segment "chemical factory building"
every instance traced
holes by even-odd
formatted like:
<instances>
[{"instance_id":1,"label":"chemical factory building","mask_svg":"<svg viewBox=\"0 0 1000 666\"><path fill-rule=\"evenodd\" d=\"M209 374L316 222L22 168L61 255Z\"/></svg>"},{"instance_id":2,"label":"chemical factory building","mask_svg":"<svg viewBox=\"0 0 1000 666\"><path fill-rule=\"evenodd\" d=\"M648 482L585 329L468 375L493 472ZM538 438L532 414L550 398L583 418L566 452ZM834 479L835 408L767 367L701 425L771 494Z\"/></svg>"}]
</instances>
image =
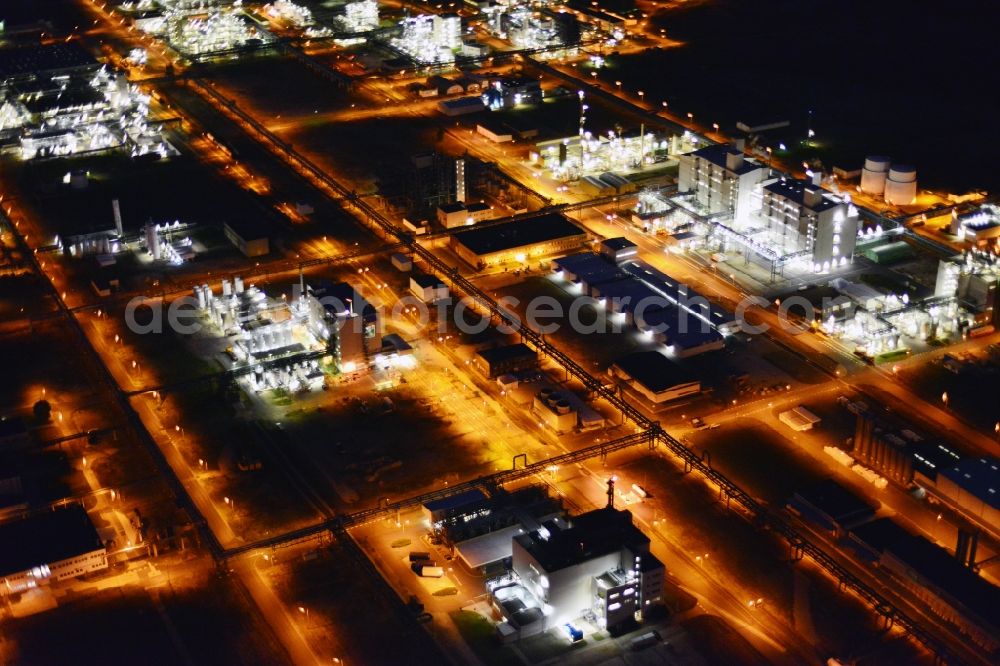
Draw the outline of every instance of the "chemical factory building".
<instances>
[{"instance_id":1,"label":"chemical factory building","mask_svg":"<svg viewBox=\"0 0 1000 666\"><path fill-rule=\"evenodd\" d=\"M36 514L24 519L0 524L0 560L0 594L16 593L51 581L80 576L107 568L106 549L87 513L81 505L72 505L66 508Z\"/></svg>"},{"instance_id":2,"label":"chemical factory building","mask_svg":"<svg viewBox=\"0 0 1000 666\"><path fill-rule=\"evenodd\" d=\"M780 248L782 254L809 252L812 266L816 269L825 269L851 261L854 251L858 225L857 211L847 201L823 191L818 182L783 178L765 185L762 189L762 205L759 215L768 226L772 243Z\"/></svg>"},{"instance_id":3,"label":"chemical factory building","mask_svg":"<svg viewBox=\"0 0 1000 666\"><path fill-rule=\"evenodd\" d=\"M623 380L653 403L662 403L701 393L701 385L699 380L664 355L656 351L646 351L629 354L619 359L608 368L608 375Z\"/></svg>"},{"instance_id":4,"label":"chemical factory building","mask_svg":"<svg viewBox=\"0 0 1000 666\"><path fill-rule=\"evenodd\" d=\"M516 612L503 614L519 625L515 627L523 637L572 621L588 611L594 612L598 624L611 630L631 624L637 615L649 610L652 605L662 603L665 567L649 550L650 539L633 524L631 512L610 506L573 517L571 528L553 531L547 528L513 537L512 566L520 584L493 590L494 599L507 610L506 604L516 602ZM535 615L519 612L533 607L545 608L547 613ZM527 626L518 621L519 617L533 621ZM516 598L512 593L516 590L523 598Z\"/></svg>"},{"instance_id":5,"label":"chemical factory building","mask_svg":"<svg viewBox=\"0 0 1000 666\"><path fill-rule=\"evenodd\" d=\"M728 212L738 221L746 219L750 214L752 191L764 178L767 170L759 164L744 157L742 150L721 143L703 148L679 157L679 177L678 188L681 193L693 192L698 203L710 214Z\"/></svg>"},{"instance_id":6,"label":"chemical factory building","mask_svg":"<svg viewBox=\"0 0 1000 666\"><path fill-rule=\"evenodd\" d=\"M450 242L451 249L462 259L472 266L481 267L509 262L524 262L529 258L563 252L577 248L585 242L587 237L584 231L560 214L553 213L538 217L501 224L491 227L460 232L453 235Z\"/></svg>"}]
</instances>

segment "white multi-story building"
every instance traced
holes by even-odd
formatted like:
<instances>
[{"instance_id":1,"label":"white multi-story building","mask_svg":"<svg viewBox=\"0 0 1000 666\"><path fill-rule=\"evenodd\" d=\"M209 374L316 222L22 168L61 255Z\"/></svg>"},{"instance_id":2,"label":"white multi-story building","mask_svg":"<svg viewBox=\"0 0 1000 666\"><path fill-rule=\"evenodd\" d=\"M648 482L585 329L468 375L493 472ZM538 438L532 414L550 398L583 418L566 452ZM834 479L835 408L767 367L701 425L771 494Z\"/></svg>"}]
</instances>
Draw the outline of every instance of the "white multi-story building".
<instances>
[{"instance_id":1,"label":"white multi-story building","mask_svg":"<svg viewBox=\"0 0 1000 666\"><path fill-rule=\"evenodd\" d=\"M696 202L709 214L729 212L738 224L749 219L752 211L753 191L766 177L767 169L752 159L744 157L743 150L719 143L679 156L679 178L678 189L680 193L693 193Z\"/></svg>"},{"instance_id":2,"label":"white multi-story building","mask_svg":"<svg viewBox=\"0 0 1000 666\"><path fill-rule=\"evenodd\" d=\"M433 37L436 44L442 48L454 50L462 47L462 22L460 17L456 14L446 14L444 15L434 15L433 20Z\"/></svg>"},{"instance_id":3,"label":"white multi-story building","mask_svg":"<svg viewBox=\"0 0 1000 666\"><path fill-rule=\"evenodd\" d=\"M767 225L769 245L783 255L804 251L811 253L810 259L815 270L825 270L846 264L852 260L858 228L858 213L856 208L846 199L824 191L818 184L810 181L784 178L763 185L759 215L761 222Z\"/></svg>"},{"instance_id":4,"label":"white multi-story building","mask_svg":"<svg viewBox=\"0 0 1000 666\"><path fill-rule=\"evenodd\" d=\"M533 620L530 625L516 627L522 637L573 621L592 612L600 625L614 629L639 619L651 606L662 603L665 567L649 550L650 540L634 525L630 511L616 509L610 506L574 517L570 528L553 532L546 528L513 538L512 568L520 582L518 589L521 596L539 604L540 614L525 616ZM503 598L504 594L493 593L496 598Z\"/></svg>"}]
</instances>

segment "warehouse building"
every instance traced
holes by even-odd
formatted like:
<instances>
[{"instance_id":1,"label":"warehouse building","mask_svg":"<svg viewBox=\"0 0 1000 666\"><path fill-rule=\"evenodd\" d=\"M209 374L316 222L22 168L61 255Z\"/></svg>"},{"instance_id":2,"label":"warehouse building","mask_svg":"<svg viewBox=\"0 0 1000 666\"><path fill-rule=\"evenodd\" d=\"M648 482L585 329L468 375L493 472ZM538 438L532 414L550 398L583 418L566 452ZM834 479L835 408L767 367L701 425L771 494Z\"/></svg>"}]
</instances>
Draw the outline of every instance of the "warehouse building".
<instances>
[{"instance_id":1,"label":"warehouse building","mask_svg":"<svg viewBox=\"0 0 1000 666\"><path fill-rule=\"evenodd\" d=\"M224 233L227 239L245 256L249 258L265 255L269 253L269 241L265 224L243 219L234 221L228 221L224 223Z\"/></svg>"},{"instance_id":2,"label":"warehouse building","mask_svg":"<svg viewBox=\"0 0 1000 666\"><path fill-rule=\"evenodd\" d=\"M925 608L953 626L986 651L995 652L1000 646L1000 589L986 581L948 551L919 536L912 535L889 518L881 518L851 529L848 542L923 603Z\"/></svg>"},{"instance_id":3,"label":"warehouse building","mask_svg":"<svg viewBox=\"0 0 1000 666\"><path fill-rule=\"evenodd\" d=\"M0 524L0 560L0 592L5 595L22 592L50 582L77 577L107 568L107 551L83 506L73 504L66 508L40 513L18 520Z\"/></svg>"},{"instance_id":4,"label":"warehouse building","mask_svg":"<svg viewBox=\"0 0 1000 666\"><path fill-rule=\"evenodd\" d=\"M656 351L634 352L617 360L608 368L608 373L612 378L620 380L654 404L663 403L700 394L701 390L700 380L662 354Z\"/></svg>"},{"instance_id":5,"label":"warehouse building","mask_svg":"<svg viewBox=\"0 0 1000 666\"><path fill-rule=\"evenodd\" d=\"M936 490L939 495L966 514L972 516L983 525L990 525L997 529L1000 524L1000 461L991 457L972 457L960 461L946 468L941 469L937 475Z\"/></svg>"},{"instance_id":6,"label":"warehouse building","mask_svg":"<svg viewBox=\"0 0 1000 666\"><path fill-rule=\"evenodd\" d=\"M875 508L855 493L833 479L827 479L797 492L788 502L788 509L806 520L817 524L837 536L842 536L851 528L869 520L875 515Z\"/></svg>"},{"instance_id":7,"label":"warehouse building","mask_svg":"<svg viewBox=\"0 0 1000 666\"><path fill-rule=\"evenodd\" d=\"M512 262L524 263L533 258L569 251L580 247L587 239L586 232L562 215L554 213L532 218L510 222L482 229L473 229L456 233L450 238L450 247L461 259L470 265L479 268Z\"/></svg>"},{"instance_id":8,"label":"warehouse building","mask_svg":"<svg viewBox=\"0 0 1000 666\"><path fill-rule=\"evenodd\" d=\"M505 374L535 369L538 364L538 357L536 352L523 343L512 344L479 351L474 358L474 365L488 377L492 379Z\"/></svg>"}]
</instances>

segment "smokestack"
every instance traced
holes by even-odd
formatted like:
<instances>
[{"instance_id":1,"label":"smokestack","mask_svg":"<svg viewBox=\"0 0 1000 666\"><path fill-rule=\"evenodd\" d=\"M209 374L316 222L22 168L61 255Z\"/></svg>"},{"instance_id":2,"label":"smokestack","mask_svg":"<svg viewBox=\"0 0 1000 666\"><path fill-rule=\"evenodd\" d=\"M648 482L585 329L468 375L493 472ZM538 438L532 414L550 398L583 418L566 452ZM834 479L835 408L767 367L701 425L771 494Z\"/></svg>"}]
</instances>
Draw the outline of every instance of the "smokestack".
<instances>
[{"instance_id":1,"label":"smokestack","mask_svg":"<svg viewBox=\"0 0 1000 666\"><path fill-rule=\"evenodd\" d=\"M607 494L608 499L607 506L608 509L614 509L614 490L615 488L616 476L613 476L608 479L607 486L608 487Z\"/></svg>"},{"instance_id":2,"label":"smokestack","mask_svg":"<svg viewBox=\"0 0 1000 666\"><path fill-rule=\"evenodd\" d=\"M112 200L113 211L116 233L119 238L123 238L123 225L120 210L119 200L116 198Z\"/></svg>"}]
</instances>

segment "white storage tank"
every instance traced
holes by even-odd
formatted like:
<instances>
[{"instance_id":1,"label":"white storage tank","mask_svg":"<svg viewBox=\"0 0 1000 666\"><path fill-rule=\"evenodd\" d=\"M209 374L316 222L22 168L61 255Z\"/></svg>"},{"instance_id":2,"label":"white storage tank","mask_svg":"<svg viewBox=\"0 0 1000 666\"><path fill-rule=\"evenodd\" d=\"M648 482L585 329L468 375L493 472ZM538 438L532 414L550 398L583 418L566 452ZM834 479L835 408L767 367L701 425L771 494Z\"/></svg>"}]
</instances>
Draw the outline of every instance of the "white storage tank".
<instances>
[{"instance_id":1,"label":"white storage tank","mask_svg":"<svg viewBox=\"0 0 1000 666\"><path fill-rule=\"evenodd\" d=\"M893 205L911 205L917 197L917 180L915 167L907 165L895 165L889 170L885 186L884 197L886 202Z\"/></svg>"},{"instance_id":2,"label":"white storage tank","mask_svg":"<svg viewBox=\"0 0 1000 666\"><path fill-rule=\"evenodd\" d=\"M885 189L885 185L890 166L890 159L885 156L870 156L865 159L865 163L862 170L860 186L861 191L868 194L882 195Z\"/></svg>"}]
</instances>

